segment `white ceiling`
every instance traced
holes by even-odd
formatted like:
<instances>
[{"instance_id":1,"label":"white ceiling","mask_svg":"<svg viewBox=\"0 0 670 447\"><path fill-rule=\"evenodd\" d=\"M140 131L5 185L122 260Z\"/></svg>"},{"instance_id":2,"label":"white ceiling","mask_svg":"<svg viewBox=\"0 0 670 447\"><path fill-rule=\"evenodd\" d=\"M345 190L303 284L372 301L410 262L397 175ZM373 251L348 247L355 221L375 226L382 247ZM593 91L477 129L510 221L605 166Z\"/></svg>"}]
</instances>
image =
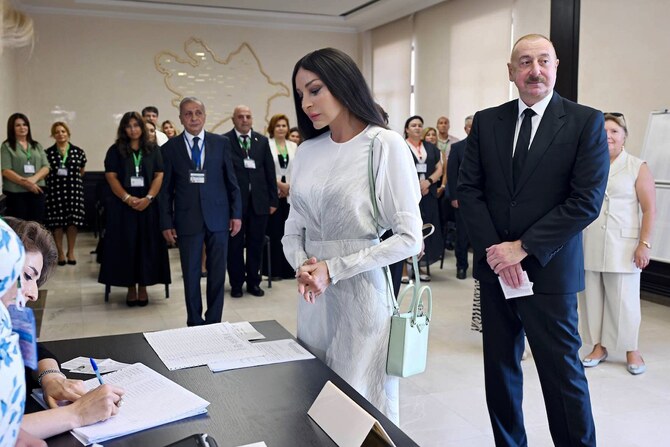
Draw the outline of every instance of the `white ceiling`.
<instances>
[{"instance_id":1,"label":"white ceiling","mask_svg":"<svg viewBox=\"0 0 670 447\"><path fill-rule=\"evenodd\" d=\"M14 4L20 9L28 13L43 14L62 14L84 16L98 16L152 20L165 20L251 26L344 32L359 32L371 29L439 3L445 0L13 0Z\"/></svg>"}]
</instances>

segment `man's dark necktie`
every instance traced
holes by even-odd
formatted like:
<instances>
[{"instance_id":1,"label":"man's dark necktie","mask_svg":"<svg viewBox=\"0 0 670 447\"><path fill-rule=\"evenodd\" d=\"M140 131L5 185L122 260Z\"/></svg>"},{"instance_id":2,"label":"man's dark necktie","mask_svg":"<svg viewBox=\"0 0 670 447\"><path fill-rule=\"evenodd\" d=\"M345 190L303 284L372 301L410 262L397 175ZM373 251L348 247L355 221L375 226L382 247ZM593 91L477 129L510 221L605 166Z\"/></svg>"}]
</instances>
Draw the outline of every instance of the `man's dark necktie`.
<instances>
[{"instance_id":1,"label":"man's dark necktie","mask_svg":"<svg viewBox=\"0 0 670 447\"><path fill-rule=\"evenodd\" d=\"M193 139L193 143L191 149L192 161L194 162L196 169L201 169L201 151L199 145L199 137L194 137Z\"/></svg>"},{"instance_id":2,"label":"man's dark necktie","mask_svg":"<svg viewBox=\"0 0 670 447\"><path fill-rule=\"evenodd\" d=\"M242 149L243 149L248 152L250 148L250 146L249 136L247 135L240 135L240 136L242 139L242 145L241 143Z\"/></svg>"},{"instance_id":3,"label":"man's dark necktie","mask_svg":"<svg viewBox=\"0 0 670 447\"><path fill-rule=\"evenodd\" d=\"M524 118L521 125L515 148L513 159L513 178L515 189L520 178L527 156L528 151L530 144L532 124L531 121L532 117L536 114L532 109L528 108L523 112Z\"/></svg>"}]
</instances>

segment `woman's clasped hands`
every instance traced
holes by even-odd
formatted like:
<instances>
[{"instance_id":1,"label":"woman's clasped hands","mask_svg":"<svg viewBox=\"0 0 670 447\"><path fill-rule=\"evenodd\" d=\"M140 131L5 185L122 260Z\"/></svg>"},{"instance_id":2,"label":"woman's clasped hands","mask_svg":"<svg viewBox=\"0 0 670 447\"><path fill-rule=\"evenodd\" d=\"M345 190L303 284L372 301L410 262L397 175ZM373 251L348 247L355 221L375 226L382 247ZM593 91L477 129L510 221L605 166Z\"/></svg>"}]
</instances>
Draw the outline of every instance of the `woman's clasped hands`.
<instances>
[{"instance_id":1,"label":"woman's clasped hands","mask_svg":"<svg viewBox=\"0 0 670 447\"><path fill-rule=\"evenodd\" d=\"M328 267L325 261L318 261L315 257L311 257L300 266L296 272L296 278L298 282L298 291L308 303L315 303L315 299L324 292L331 282Z\"/></svg>"}]
</instances>

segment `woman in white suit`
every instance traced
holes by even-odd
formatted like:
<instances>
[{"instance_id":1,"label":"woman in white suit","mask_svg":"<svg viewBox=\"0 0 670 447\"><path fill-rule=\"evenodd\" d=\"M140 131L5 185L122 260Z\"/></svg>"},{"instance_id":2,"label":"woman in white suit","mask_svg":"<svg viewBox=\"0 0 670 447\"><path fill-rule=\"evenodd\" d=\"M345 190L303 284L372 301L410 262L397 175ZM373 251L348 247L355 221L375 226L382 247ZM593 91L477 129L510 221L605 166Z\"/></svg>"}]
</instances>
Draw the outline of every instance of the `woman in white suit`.
<instances>
[{"instance_id":1,"label":"woman in white suit","mask_svg":"<svg viewBox=\"0 0 670 447\"><path fill-rule=\"evenodd\" d=\"M605 125L610 156L610 171L603 205L598 219L584 230L585 290L579 298L581 332L585 343L594 345L593 351L583 360L584 367L596 366L607 358L607 348L626 351L628 371L635 376L646 371L646 366L638 350L638 337L641 318L640 305L640 271L649 265L652 231L655 215L655 185L650 169L644 161L627 153L623 148L628 133L624 116L619 113L605 113Z\"/></svg>"},{"instance_id":2,"label":"woman in white suit","mask_svg":"<svg viewBox=\"0 0 670 447\"><path fill-rule=\"evenodd\" d=\"M289 205L287 201L290 190L290 176L289 167L298 146L287 138L290 129L288 117L283 114L277 114L272 117L268 125L269 143L273 160L274 160L279 200L279 205L276 212L269 217L266 233L270 237L271 255L271 274L274 279L287 279L295 277L295 272L287 261L284 255L281 240L284 235L284 226L289 213ZM268 272L267 257L263 257L262 273L267 276Z\"/></svg>"}]
</instances>

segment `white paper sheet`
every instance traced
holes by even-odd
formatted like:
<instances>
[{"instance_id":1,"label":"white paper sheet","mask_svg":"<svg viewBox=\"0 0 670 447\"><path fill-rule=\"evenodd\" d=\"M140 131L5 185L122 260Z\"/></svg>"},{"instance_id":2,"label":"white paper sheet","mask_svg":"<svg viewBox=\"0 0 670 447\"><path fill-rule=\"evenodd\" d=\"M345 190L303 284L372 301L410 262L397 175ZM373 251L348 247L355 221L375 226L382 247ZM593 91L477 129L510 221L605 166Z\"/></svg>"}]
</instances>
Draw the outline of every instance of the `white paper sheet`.
<instances>
[{"instance_id":1,"label":"white paper sheet","mask_svg":"<svg viewBox=\"0 0 670 447\"><path fill-rule=\"evenodd\" d=\"M89 357L78 357L61 364L62 369L77 373L94 375L95 373L92 368ZM130 365L131 364L119 362L109 358L101 359L94 358L95 361L101 374L108 373L122 369Z\"/></svg>"},{"instance_id":2,"label":"white paper sheet","mask_svg":"<svg viewBox=\"0 0 670 447\"><path fill-rule=\"evenodd\" d=\"M224 360L234 360L259 356L263 353L248 341L238 335L228 322L208 325L173 329L155 332L143 333L146 339L169 370L174 370L204 365Z\"/></svg>"},{"instance_id":3,"label":"white paper sheet","mask_svg":"<svg viewBox=\"0 0 670 447\"><path fill-rule=\"evenodd\" d=\"M503 278L498 277L500 283L504 294L506 299L510 299L515 298L533 295L533 284L530 280L525 269L522 273L522 281L521 285L517 288L513 288L506 285L502 279Z\"/></svg>"},{"instance_id":4,"label":"white paper sheet","mask_svg":"<svg viewBox=\"0 0 670 447\"><path fill-rule=\"evenodd\" d=\"M316 358L301 346L294 340L289 339L272 341L253 344L262 352L262 356L241 359L221 360L221 361L209 363L208 366L212 372L217 372L235 369L251 367L294 361L311 359Z\"/></svg>"},{"instance_id":5,"label":"white paper sheet","mask_svg":"<svg viewBox=\"0 0 670 447\"><path fill-rule=\"evenodd\" d=\"M86 445L96 442L101 442L207 412L208 402L139 362L128 367L105 376L104 379L106 384L116 385L124 389L123 403L117 415L103 422L73 430L72 434ZM100 385L95 377L84 382L85 386L90 390Z\"/></svg>"},{"instance_id":6,"label":"white paper sheet","mask_svg":"<svg viewBox=\"0 0 670 447\"><path fill-rule=\"evenodd\" d=\"M241 322L229 323L235 332L243 338L249 341L256 340L265 339L266 337L259 332L258 332L248 321Z\"/></svg>"}]
</instances>

